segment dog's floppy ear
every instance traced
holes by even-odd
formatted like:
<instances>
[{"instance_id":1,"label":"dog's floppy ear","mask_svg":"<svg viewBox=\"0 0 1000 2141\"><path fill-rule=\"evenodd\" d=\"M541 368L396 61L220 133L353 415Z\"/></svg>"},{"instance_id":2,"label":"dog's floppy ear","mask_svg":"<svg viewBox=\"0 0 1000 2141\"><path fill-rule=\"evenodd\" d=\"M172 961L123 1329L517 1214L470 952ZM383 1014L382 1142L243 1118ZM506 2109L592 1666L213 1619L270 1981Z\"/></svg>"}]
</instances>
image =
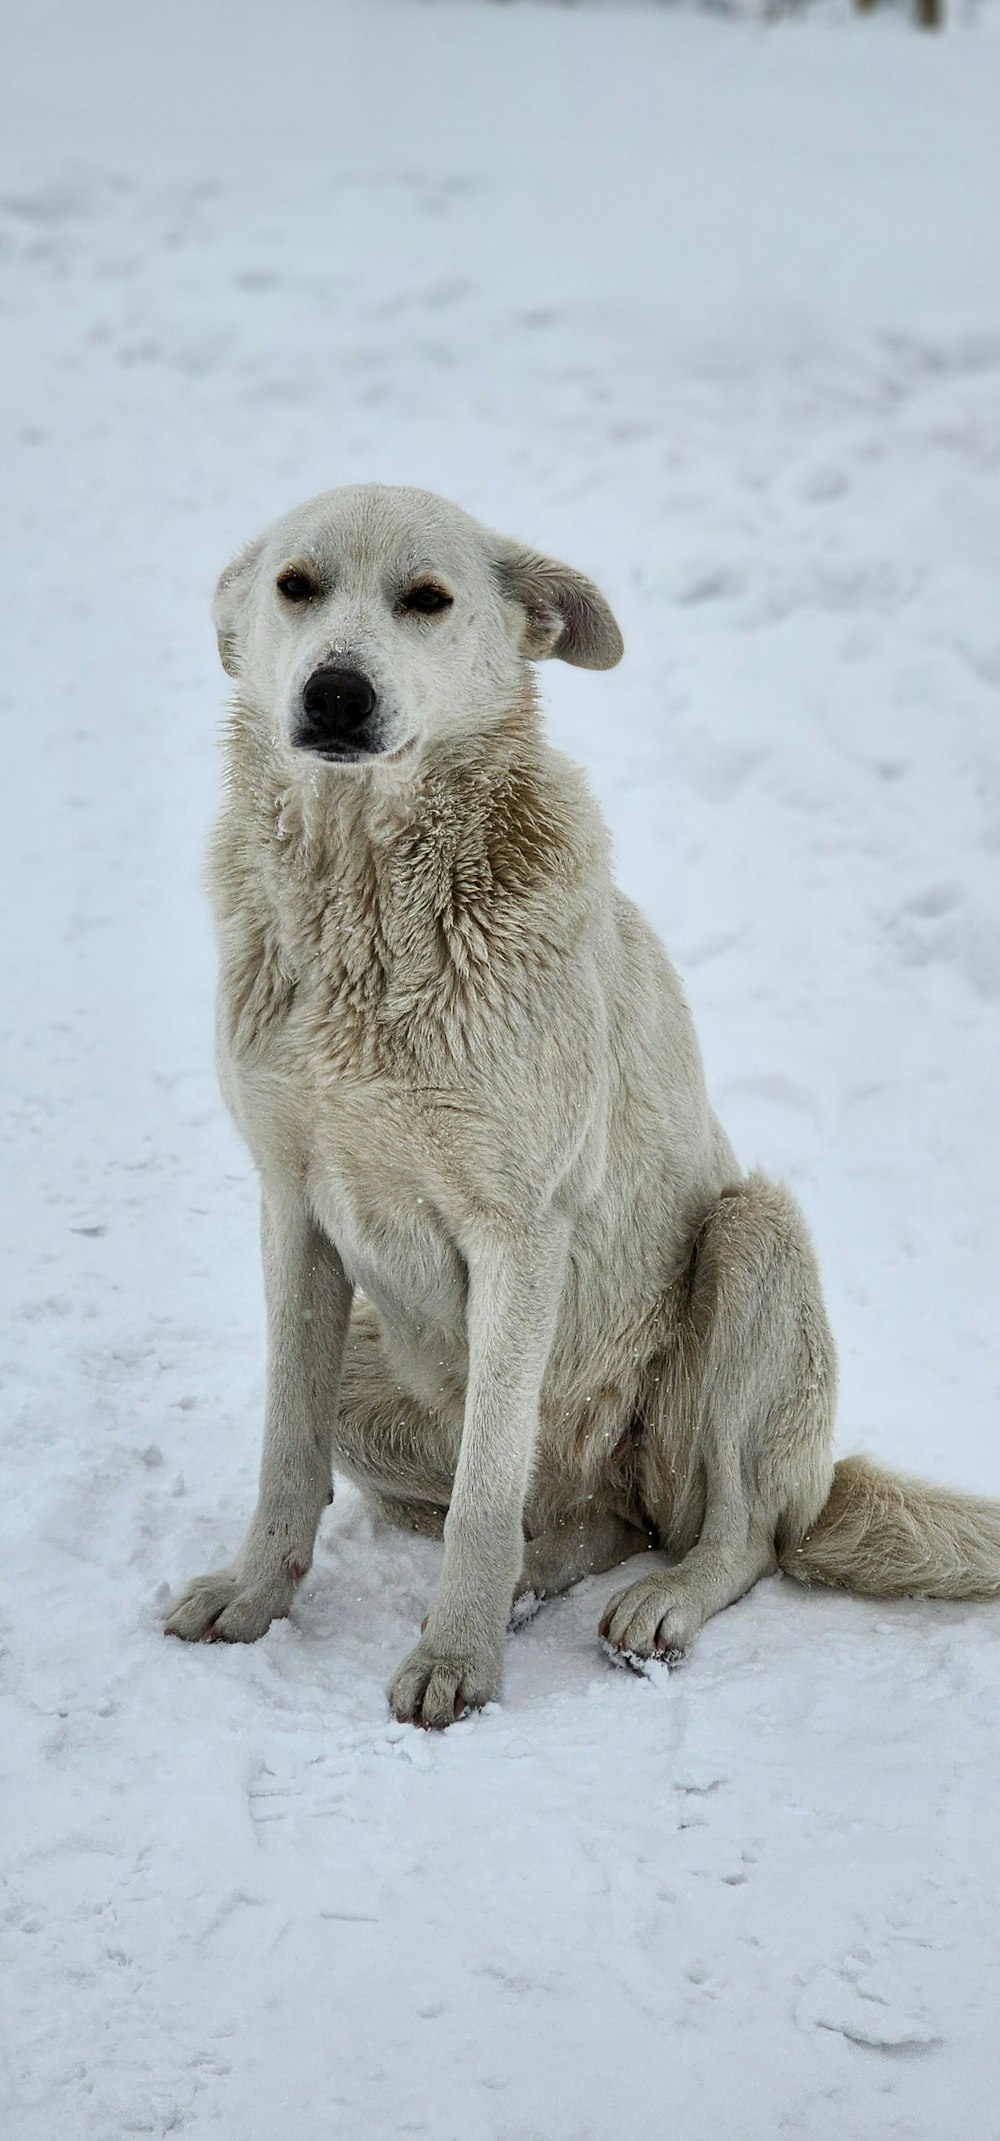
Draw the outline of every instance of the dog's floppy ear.
<instances>
[{"instance_id":1,"label":"dog's floppy ear","mask_svg":"<svg viewBox=\"0 0 1000 2141\"><path fill-rule=\"evenodd\" d=\"M623 651L622 635L607 602L589 579L573 569L504 538L495 539L493 567L504 595L521 605L525 614L524 653L533 660L558 658L576 666L608 670L620 661Z\"/></svg>"},{"instance_id":2,"label":"dog's floppy ear","mask_svg":"<svg viewBox=\"0 0 1000 2141\"><path fill-rule=\"evenodd\" d=\"M247 605L255 568L259 560L263 546L261 538L246 545L223 571L217 583L212 606L212 618L216 629L220 661L229 676L236 678L240 673L242 647L247 621Z\"/></svg>"}]
</instances>

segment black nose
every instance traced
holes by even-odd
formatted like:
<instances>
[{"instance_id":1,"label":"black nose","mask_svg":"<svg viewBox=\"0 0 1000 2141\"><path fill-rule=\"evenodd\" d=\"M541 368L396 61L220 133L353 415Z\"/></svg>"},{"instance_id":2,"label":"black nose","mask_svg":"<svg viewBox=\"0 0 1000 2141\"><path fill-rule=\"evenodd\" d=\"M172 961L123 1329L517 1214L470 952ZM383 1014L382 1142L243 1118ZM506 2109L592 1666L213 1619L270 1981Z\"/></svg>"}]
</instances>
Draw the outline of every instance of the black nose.
<instances>
[{"instance_id":1,"label":"black nose","mask_svg":"<svg viewBox=\"0 0 1000 2141\"><path fill-rule=\"evenodd\" d=\"M324 667L315 671L305 684L302 695L303 720L297 741L307 746L354 744L361 741L361 732L376 706L376 693L369 679L359 672L332 667Z\"/></svg>"}]
</instances>

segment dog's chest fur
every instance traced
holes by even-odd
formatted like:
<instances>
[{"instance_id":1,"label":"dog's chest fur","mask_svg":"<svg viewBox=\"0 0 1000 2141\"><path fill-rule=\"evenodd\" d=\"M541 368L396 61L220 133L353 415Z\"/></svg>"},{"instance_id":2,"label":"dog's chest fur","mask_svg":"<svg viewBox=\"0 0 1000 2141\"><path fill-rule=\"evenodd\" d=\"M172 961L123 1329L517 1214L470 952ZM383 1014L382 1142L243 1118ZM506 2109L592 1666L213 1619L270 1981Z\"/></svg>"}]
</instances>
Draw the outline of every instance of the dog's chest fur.
<instances>
[{"instance_id":1,"label":"dog's chest fur","mask_svg":"<svg viewBox=\"0 0 1000 2141\"><path fill-rule=\"evenodd\" d=\"M237 711L230 736L230 790L209 861L220 948L218 1039L223 1091L263 1175L295 1173L352 1277L396 1327L435 1345L446 1330L463 1343L466 1272L462 1243L471 1211L494 1209L518 1224L587 1138L585 1087L595 1085L594 1027L576 973L589 941L595 863L605 871L603 828L582 780L551 782L530 712L483 750L429 770L403 811L373 800L369 782L319 773L315 788L283 785ZM553 1036L579 1021L573 1079ZM553 1020L555 996L571 1007Z\"/></svg>"}]
</instances>

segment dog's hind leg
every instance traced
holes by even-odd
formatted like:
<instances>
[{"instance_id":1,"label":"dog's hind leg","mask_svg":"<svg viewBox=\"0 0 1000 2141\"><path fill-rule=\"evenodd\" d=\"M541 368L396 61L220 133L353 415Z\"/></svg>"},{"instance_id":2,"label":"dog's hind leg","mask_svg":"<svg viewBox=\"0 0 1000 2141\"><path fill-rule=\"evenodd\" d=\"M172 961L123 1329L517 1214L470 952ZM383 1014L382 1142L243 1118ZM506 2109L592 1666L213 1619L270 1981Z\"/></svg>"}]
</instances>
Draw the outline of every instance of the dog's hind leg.
<instances>
[{"instance_id":1,"label":"dog's hind leg","mask_svg":"<svg viewBox=\"0 0 1000 2141\"><path fill-rule=\"evenodd\" d=\"M759 1177L750 1177L718 1200L699 1230L671 1366L661 1377L662 1404L645 1421L644 1507L668 1543L676 1516L671 1454L678 1429L704 1485L704 1513L699 1534L677 1565L647 1576L610 1599L599 1628L610 1647L628 1657L676 1656L684 1651L706 1619L744 1594L757 1580L777 1567L776 1542L786 1529L800 1536L825 1504L831 1481L835 1364L812 1248L804 1222L790 1195Z\"/></svg>"},{"instance_id":2,"label":"dog's hind leg","mask_svg":"<svg viewBox=\"0 0 1000 2141\"><path fill-rule=\"evenodd\" d=\"M366 1496L376 1513L392 1526L420 1536L441 1539L443 1535L447 1509L429 1502L413 1501L365 1488Z\"/></svg>"},{"instance_id":3,"label":"dog's hind leg","mask_svg":"<svg viewBox=\"0 0 1000 2141\"><path fill-rule=\"evenodd\" d=\"M586 1576L601 1573L655 1546L652 1532L609 1511L596 1512L589 1503L571 1511L534 1536L525 1539L522 1571L514 1590L514 1601L531 1596L540 1601L559 1595ZM426 1537L442 1538L448 1506L379 1491L367 1482L363 1489L376 1512L392 1526Z\"/></svg>"},{"instance_id":4,"label":"dog's hind leg","mask_svg":"<svg viewBox=\"0 0 1000 2141\"><path fill-rule=\"evenodd\" d=\"M557 1596L587 1576L603 1572L655 1546L653 1533L608 1511L595 1514L590 1505L571 1511L536 1536L525 1540L522 1571L514 1590L514 1602L532 1596L539 1601ZM447 1508L426 1500L414 1501L366 1487L367 1496L380 1516L395 1527L426 1537L443 1538Z\"/></svg>"},{"instance_id":5,"label":"dog's hind leg","mask_svg":"<svg viewBox=\"0 0 1000 2141\"><path fill-rule=\"evenodd\" d=\"M440 1537L451 1494L461 1433L461 1419L434 1412L401 1387L392 1371L374 1308L361 1298L354 1304L343 1360L337 1416L333 1428L333 1467L359 1486L389 1521L408 1529L423 1530Z\"/></svg>"},{"instance_id":6,"label":"dog's hind leg","mask_svg":"<svg viewBox=\"0 0 1000 2141\"><path fill-rule=\"evenodd\" d=\"M585 1504L570 1511L525 1544L522 1571L514 1592L515 1601L531 1595L540 1600L557 1596L588 1575L603 1572L655 1545L652 1532L609 1511L595 1510L592 1504Z\"/></svg>"}]
</instances>

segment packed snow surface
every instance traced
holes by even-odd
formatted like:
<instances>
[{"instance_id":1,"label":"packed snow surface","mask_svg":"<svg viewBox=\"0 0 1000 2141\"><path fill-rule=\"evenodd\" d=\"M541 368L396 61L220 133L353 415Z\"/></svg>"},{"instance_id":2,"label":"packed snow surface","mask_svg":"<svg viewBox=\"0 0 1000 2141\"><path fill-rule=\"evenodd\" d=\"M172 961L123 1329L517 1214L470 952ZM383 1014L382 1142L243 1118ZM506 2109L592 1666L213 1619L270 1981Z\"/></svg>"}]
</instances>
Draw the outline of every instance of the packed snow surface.
<instances>
[{"instance_id":1,"label":"packed snow surface","mask_svg":"<svg viewBox=\"0 0 1000 2141\"><path fill-rule=\"evenodd\" d=\"M216 730L225 695L206 614L214 573L269 516L324 486L371 478L423 484L594 574L622 619L628 655L613 677L545 671L550 733L587 767L614 831L620 877L666 937L695 1009L713 1096L742 1154L791 1182L815 1230L843 1365L840 1445L975 1490L1000 1493L997 1289L1000 1254L1000 42L989 14L921 38L900 14L740 23L673 11L245 0L44 0L7 16L0 125L5 419L3 1013L9 1132L3 1360L3 2131L15 2141L119 2141L130 2134L296 2141L998 2141L1000 1608L864 1602L769 1580L707 1627L681 1670L644 1677L609 1670L595 1634L610 1576L545 1607L510 1638L502 1704L436 1738L390 1722L382 1689L427 1606L441 1549L379 1530L355 1493L340 1492L291 1618L249 1650L165 1643L158 1617L177 1584L235 1549L254 1499L264 1336L252 1171L219 1103L211 1060L213 956L198 863L218 790Z\"/></svg>"}]
</instances>

